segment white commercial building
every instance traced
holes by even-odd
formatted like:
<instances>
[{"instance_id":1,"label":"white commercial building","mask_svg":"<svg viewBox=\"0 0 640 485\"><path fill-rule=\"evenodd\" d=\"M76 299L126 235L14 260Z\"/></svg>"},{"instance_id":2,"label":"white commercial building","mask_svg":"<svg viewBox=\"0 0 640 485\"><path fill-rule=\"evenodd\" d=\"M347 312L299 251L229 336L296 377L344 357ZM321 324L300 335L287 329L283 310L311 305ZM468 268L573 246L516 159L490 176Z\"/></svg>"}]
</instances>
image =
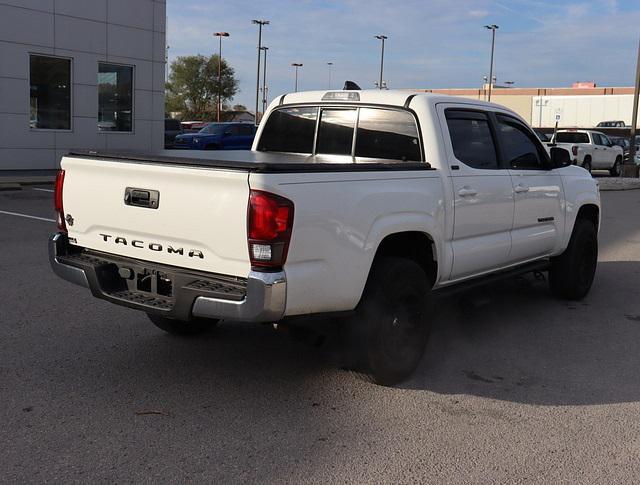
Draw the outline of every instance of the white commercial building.
<instances>
[{"instance_id":1,"label":"white commercial building","mask_svg":"<svg viewBox=\"0 0 640 485\"><path fill-rule=\"evenodd\" d=\"M57 168L62 155L71 149L82 149L147 151L162 148L164 137L164 106L166 0L0 0L0 174L48 172Z\"/></svg>"}]
</instances>

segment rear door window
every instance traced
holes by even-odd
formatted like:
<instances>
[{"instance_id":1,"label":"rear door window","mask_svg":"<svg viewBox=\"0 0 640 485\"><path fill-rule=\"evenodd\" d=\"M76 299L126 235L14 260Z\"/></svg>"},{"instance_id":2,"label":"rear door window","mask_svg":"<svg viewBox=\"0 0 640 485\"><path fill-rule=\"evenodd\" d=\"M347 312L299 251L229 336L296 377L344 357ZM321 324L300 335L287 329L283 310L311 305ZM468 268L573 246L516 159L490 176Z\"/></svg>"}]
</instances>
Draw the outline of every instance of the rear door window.
<instances>
[{"instance_id":1,"label":"rear door window","mask_svg":"<svg viewBox=\"0 0 640 485\"><path fill-rule=\"evenodd\" d=\"M314 141L316 122L318 111L318 107L292 107L275 110L270 114L264 129L261 135L258 150L265 151L287 152L309 154L313 152Z\"/></svg>"},{"instance_id":2,"label":"rear door window","mask_svg":"<svg viewBox=\"0 0 640 485\"><path fill-rule=\"evenodd\" d=\"M487 115L479 111L457 110L447 109L445 113L454 155L459 161L472 168L479 169L499 169L497 154Z\"/></svg>"},{"instance_id":3,"label":"rear door window","mask_svg":"<svg viewBox=\"0 0 640 485\"><path fill-rule=\"evenodd\" d=\"M361 157L407 161L422 161L418 130L413 116L410 112L375 108L360 108L356 138L355 157Z\"/></svg>"},{"instance_id":4,"label":"rear door window","mask_svg":"<svg viewBox=\"0 0 640 485\"><path fill-rule=\"evenodd\" d=\"M589 143L589 139L587 133L573 132L559 132L556 136L556 142L561 143Z\"/></svg>"},{"instance_id":5,"label":"rear door window","mask_svg":"<svg viewBox=\"0 0 640 485\"><path fill-rule=\"evenodd\" d=\"M353 134L355 126L357 113L356 109L322 109L319 123L316 153L321 154L346 155L350 156L352 152Z\"/></svg>"}]
</instances>

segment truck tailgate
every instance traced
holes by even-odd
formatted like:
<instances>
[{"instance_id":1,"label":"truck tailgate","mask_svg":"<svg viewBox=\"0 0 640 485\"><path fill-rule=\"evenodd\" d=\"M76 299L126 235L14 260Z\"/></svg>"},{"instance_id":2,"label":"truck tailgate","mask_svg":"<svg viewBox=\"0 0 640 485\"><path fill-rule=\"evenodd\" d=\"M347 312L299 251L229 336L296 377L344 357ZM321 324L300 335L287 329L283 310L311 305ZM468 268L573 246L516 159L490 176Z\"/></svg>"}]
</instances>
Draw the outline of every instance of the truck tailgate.
<instances>
[{"instance_id":1,"label":"truck tailgate","mask_svg":"<svg viewBox=\"0 0 640 485\"><path fill-rule=\"evenodd\" d=\"M246 277L250 270L247 244L246 223L249 193L248 172L241 170L203 168L102 160L68 156L63 158L61 166L65 171L63 202L70 240L79 246L118 255L191 269L227 275ZM145 192L152 194L157 190L158 200L154 207L144 207ZM129 189L129 202L125 203L126 190ZM131 189L139 189L131 200Z\"/></svg>"}]
</instances>

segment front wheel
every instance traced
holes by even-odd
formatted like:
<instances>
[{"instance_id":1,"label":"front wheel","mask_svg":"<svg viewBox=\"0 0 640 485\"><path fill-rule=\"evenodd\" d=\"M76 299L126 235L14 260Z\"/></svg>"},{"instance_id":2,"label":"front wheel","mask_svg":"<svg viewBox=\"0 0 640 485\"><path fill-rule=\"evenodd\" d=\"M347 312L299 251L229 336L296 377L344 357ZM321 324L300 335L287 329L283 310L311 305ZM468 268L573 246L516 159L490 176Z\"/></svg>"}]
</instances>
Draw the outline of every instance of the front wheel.
<instances>
[{"instance_id":1,"label":"front wheel","mask_svg":"<svg viewBox=\"0 0 640 485\"><path fill-rule=\"evenodd\" d=\"M148 313L147 316L155 326L166 332L176 335L194 335L206 333L216 326L219 320L211 319L195 318L191 320L187 321L173 319L154 314Z\"/></svg>"},{"instance_id":2,"label":"front wheel","mask_svg":"<svg viewBox=\"0 0 640 485\"><path fill-rule=\"evenodd\" d=\"M573 232L567 249L559 256L552 259L549 274L549 281L551 292L559 298L570 300L579 300L586 296L592 285L596 273L598 250L597 231L594 223L586 219L578 219L575 224Z\"/></svg>"},{"instance_id":3,"label":"front wheel","mask_svg":"<svg viewBox=\"0 0 640 485\"><path fill-rule=\"evenodd\" d=\"M430 323L428 308L430 285L427 275L420 265L411 260L395 257L389 257L376 262L372 268L362 300L359 305L353 323L358 340L355 344L355 350L361 356L359 369L369 376L377 384L389 386L396 384L408 378L417 367L423 355L429 335Z\"/></svg>"},{"instance_id":4,"label":"front wheel","mask_svg":"<svg viewBox=\"0 0 640 485\"><path fill-rule=\"evenodd\" d=\"M618 177L620 176L621 168L621 158L622 157L618 156L615 161L613 166L609 171L611 176L614 177Z\"/></svg>"}]
</instances>

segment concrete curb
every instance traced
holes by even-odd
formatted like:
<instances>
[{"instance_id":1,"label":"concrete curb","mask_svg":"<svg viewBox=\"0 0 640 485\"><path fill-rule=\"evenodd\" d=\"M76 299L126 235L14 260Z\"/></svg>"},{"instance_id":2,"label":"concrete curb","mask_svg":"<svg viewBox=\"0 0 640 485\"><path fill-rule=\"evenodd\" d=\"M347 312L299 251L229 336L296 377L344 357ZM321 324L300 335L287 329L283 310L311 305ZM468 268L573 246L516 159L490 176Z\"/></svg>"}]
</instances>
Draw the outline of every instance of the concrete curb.
<instances>
[{"instance_id":1,"label":"concrete curb","mask_svg":"<svg viewBox=\"0 0 640 485\"><path fill-rule=\"evenodd\" d=\"M598 183L600 191L616 191L631 190L640 189L640 179L636 178L605 178L603 179L598 179Z\"/></svg>"},{"instance_id":2,"label":"concrete curb","mask_svg":"<svg viewBox=\"0 0 640 485\"><path fill-rule=\"evenodd\" d=\"M21 190L21 185L17 183L8 183L0 182L0 191L4 191Z\"/></svg>"}]
</instances>

